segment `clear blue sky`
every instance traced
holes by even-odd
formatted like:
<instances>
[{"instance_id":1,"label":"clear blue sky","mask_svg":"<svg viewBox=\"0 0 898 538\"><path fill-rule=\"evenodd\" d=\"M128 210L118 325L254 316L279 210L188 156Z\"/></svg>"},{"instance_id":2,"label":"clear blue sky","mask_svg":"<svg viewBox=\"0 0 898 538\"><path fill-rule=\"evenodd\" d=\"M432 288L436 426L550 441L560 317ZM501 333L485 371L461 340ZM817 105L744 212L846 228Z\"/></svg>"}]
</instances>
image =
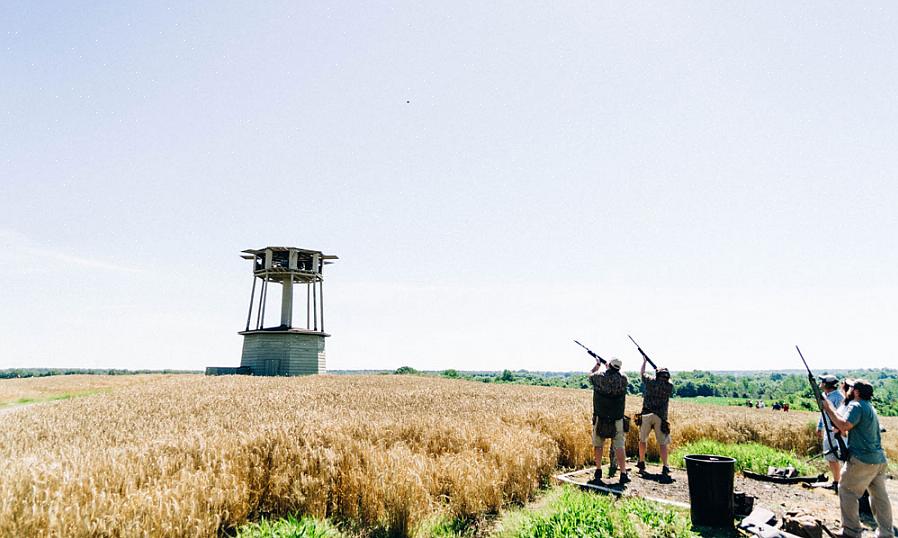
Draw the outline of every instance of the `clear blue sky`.
<instances>
[{"instance_id":1,"label":"clear blue sky","mask_svg":"<svg viewBox=\"0 0 898 538\"><path fill-rule=\"evenodd\" d=\"M238 251L273 244L313 248L341 256L326 278L328 366L335 369L375 368L575 370L591 366L573 337L638 369L628 331L661 363L675 369L800 368L794 343L819 367L896 367L898 174L898 4L707 2L642 4L479 2L419 3L9 2L0 8L0 367L51 366L149 368L189 368L238 364L252 276Z\"/></svg>"}]
</instances>

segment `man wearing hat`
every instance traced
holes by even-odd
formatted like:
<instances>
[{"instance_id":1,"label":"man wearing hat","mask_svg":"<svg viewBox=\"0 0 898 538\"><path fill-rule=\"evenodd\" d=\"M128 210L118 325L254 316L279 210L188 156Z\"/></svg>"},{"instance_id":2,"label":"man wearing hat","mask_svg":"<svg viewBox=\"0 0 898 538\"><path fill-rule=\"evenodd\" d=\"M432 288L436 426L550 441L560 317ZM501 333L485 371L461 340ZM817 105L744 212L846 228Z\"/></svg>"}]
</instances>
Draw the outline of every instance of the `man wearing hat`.
<instances>
[{"instance_id":1,"label":"man wearing hat","mask_svg":"<svg viewBox=\"0 0 898 538\"><path fill-rule=\"evenodd\" d=\"M871 508L878 528L876 536L880 538L894 538L891 507L886 487L887 460L881 445L880 426L877 414L871 403L874 388L867 380L856 379L852 391L853 401L843 408L844 418L827 398L821 398L824 409L834 425L842 432L847 432L851 456L842 469L839 492L842 525L841 536L860 537L864 532L859 519L859 500L866 490L869 494Z\"/></svg>"},{"instance_id":2,"label":"man wearing hat","mask_svg":"<svg viewBox=\"0 0 898 538\"><path fill-rule=\"evenodd\" d=\"M832 483L829 487L837 492L841 474L841 464L834 451L834 447L831 446L831 441L835 442L834 436L839 434L833 431L833 424L828 418L826 424L832 434L832 439L828 436L824 434L824 429L823 416L818 420L817 431L818 438L822 439L822 448L825 461L827 461L833 477ZM838 379L832 375L824 375L819 377L820 383L820 387L827 400L832 403L833 407L838 410L842 404L844 399L843 393L838 390Z\"/></svg>"},{"instance_id":3,"label":"man wearing hat","mask_svg":"<svg viewBox=\"0 0 898 538\"><path fill-rule=\"evenodd\" d=\"M624 449L625 445L624 419L625 398L628 385L627 377L620 372L622 361L614 356L608 363L608 367L603 370L601 362L597 362L588 376L589 381L593 388L593 422L592 435L596 468L593 483L601 480L602 474L601 467L603 450L606 439L610 439L614 450L620 472L619 480L621 484L629 482Z\"/></svg>"},{"instance_id":4,"label":"man wearing hat","mask_svg":"<svg viewBox=\"0 0 898 538\"><path fill-rule=\"evenodd\" d=\"M654 429L656 440L658 444L662 463L662 474L669 477L670 471L668 464L668 450L670 442L670 430L668 420L668 408L669 400L673 392L673 386L670 380L670 374L667 368L659 368L654 377L646 375L646 358L644 357L640 372L643 383L643 405L640 417L639 448L639 459L637 467L641 473L645 470L645 454L650 433Z\"/></svg>"}]
</instances>

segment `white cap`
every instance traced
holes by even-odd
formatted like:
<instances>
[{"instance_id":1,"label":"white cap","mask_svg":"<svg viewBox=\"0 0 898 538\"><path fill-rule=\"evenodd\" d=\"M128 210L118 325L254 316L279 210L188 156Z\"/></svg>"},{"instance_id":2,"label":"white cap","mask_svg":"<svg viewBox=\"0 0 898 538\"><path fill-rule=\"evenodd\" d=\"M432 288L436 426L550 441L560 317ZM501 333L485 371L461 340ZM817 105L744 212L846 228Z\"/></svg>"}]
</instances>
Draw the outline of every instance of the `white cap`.
<instances>
[{"instance_id":1,"label":"white cap","mask_svg":"<svg viewBox=\"0 0 898 538\"><path fill-rule=\"evenodd\" d=\"M613 357L609 360L609 364L612 368L613 367L616 369L620 369L622 365L622 361L618 358L617 357Z\"/></svg>"}]
</instances>

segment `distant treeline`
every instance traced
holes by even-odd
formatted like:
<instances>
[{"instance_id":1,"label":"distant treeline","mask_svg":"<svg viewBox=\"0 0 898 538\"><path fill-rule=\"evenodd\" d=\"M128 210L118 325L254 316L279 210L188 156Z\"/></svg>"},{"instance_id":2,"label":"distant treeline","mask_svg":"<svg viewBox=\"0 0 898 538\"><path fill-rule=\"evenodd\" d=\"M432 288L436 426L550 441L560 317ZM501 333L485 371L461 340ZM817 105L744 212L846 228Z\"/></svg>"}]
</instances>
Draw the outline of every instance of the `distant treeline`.
<instances>
[{"instance_id":1,"label":"distant treeline","mask_svg":"<svg viewBox=\"0 0 898 538\"><path fill-rule=\"evenodd\" d=\"M13 369L4 369L0 370L0 379L18 378L39 377L62 375L123 375L146 374L190 374L203 373L202 371L194 370L137 370L115 369L90 369L68 368L15 368Z\"/></svg>"},{"instance_id":2,"label":"distant treeline","mask_svg":"<svg viewBox=\"0 0 898 538\"><path fill-rule=\"evenodd\" d=\"M806 374L783 372L718 373L707 371L686 371L672 373L675 397L683 398L700 397L714 398L717 403L735 405L745 404L749 400L763 400L769 405L775 402L789 403L792 409L817 410ZM494 372L468 372L451 369L438 372L419 372L413 368L405 366L393 371L379 373L435 375L489 383L504 383L575 388L590 388L585 373L575 372L531 372L525 370ZM857 370L819 371L817 375L832 374L842 379L847 377L868 379L874 386L874 403L879 413L884 416L898 416L898 369L867 369ZM638 372L628 372L630 394L641 395L642 387Z\"/></svg>"},{"instance_id":3,"label":"distant treeline","mask_svg":"<svg viewBox=\"0 0 898 538\"><path fill-rule=\"evenodd\" d=\"M788 403L792 409L817 410L806 375L792 372L732 372L687 371L673 373L674 396L680 398L701 397L719 404L740 405L749 401L763 400L769 405L775 402ZM590 387L584 372L533 372L524 370L482 371L462 371L451 369L440 371L419 371L406 365L395 370L331 371L336 374L410 374L438 376L490 383L520 384L585 389ZM833 370L816 372L820 374L832 374L842 379L847 377L868 379L874 386L874 404L882 416L898 416L898 369L868 369L863 370ZM144 370L53 368L0 369L0 379L84 374L105 375L161 374L198 374L204 372L196 370ZM638 372L627 372L629 380L628 393L635 395L641 394L642 388Z\"/></svg>"}]
</instances>

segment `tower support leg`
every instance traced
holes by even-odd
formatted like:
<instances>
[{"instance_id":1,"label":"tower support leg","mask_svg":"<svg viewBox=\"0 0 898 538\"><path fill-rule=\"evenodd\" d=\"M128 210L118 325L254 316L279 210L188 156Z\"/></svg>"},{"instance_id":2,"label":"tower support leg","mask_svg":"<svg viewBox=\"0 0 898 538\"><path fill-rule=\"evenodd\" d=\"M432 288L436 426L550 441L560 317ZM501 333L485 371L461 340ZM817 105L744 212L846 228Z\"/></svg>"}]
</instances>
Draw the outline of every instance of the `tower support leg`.
<instances>
[{"instance_id":1,"label":"tower support leg","mask_svg":"<svg viewBox=\"0 0 898 538\"><path fill-rule=\"evenodd\" d=\"M282 282L281 320L281 325L287 327L292 327L293 294L293 284L292 279L288 278Z\"/></svg>"}]
</instances>

